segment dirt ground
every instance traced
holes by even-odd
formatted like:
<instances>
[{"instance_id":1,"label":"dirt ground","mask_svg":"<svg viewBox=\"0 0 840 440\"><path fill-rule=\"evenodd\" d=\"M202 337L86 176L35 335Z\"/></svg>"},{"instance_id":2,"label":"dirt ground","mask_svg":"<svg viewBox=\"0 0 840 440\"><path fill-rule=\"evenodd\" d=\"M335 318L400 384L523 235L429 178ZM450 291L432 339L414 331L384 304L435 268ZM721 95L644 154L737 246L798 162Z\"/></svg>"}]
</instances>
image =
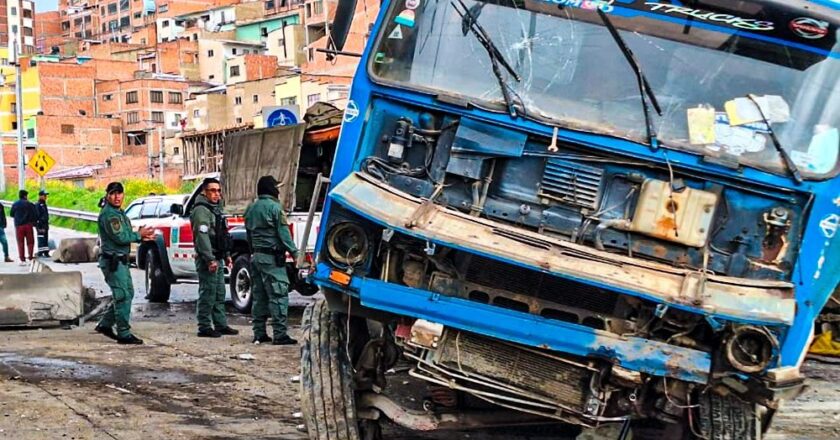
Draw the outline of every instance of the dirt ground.
<instances>
[{"instance_id":1,"label":"dirt ground","mask_svg":"<svg viewBox=\"0 0 840 440\"><path fill-rule=\"evenodd\" d=\"M135 314L135 331L147 343L142 346L120 346L92 331L93 323L69 330L55 329L12 330L0 331L0 438L31 440L64 439L208 439L305 439L305 435L299 431L297 384L292 381L298 370L299 348L251 344L249 324L244 316L233 316L231 324L243 334L219 339L196 339L191 303L165 307L144 305ZM786 404L777 418L769 439L840 439L840 365L822 364L808 361L805 370L810 378L810 389L802 398ZM429 436L392 432L390 437L404 440L450 438L470 439L563 438L554 436L517 436L510 433L463 432ZM585 436L592 439L616 438L614 430L604 429ZM299 336L299 310L293 312L292 336ZM242 355L252 355L252 360L238 359Z\"/></svg>"}]
</instances>

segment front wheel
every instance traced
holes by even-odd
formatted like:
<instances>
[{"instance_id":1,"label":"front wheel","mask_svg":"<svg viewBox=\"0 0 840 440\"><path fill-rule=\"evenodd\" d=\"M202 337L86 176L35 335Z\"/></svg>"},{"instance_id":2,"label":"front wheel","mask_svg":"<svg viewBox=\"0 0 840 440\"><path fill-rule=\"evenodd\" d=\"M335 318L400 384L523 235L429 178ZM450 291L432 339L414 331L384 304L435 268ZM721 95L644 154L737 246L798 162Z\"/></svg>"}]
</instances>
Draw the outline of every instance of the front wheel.
<instances>
[{"instance_id":1,"label":"front wheel","mask_svg":"<svg viewBox=\"0 0 840 440\"><path fill-rule=\"evenodd\" d=\"M708 440L757 440L762 439L760 418L758 414L756 405L744 402L732 395L724 396L709 393L700 397L700 405L696 414L698 414L696 425L699 430L699 438L704 438Z\"/></svg>"},{"instance_id":2,"label":"front wheel","mask_svg":"<svg viewBox=\"0 0 840 440\"><path fill-rule=\"evenodd\" d=\"M302 322L303 332L303 342L301 348L301 367L300 398L302 411L310 440L326 439L345 440L371 440L381 438L381 433L376 422L368 421L359 424L356 415L355 396L353 390L351 368L346 349L345 333L346 317L331 312L325 300L321 299L310 305L305 309Z\"/></svg>"},{"instance_id":3,"label":"front wheel","mask_svg":"<svg viewBox=\"0 0 840 440\"><path fill-rule=\"evenodd\" d=\"M252 304L251 289L250 262L250 258L248 254L236 256L229 281L232 302L235 309L241 313L250 313Z\"/></svg>"},{"instance_id":4,"label":"front wheel","mask_svg":"<svg viewBox=\"0 0 840 440\"><path fill-rule=\"evenodd\" d=\"M169 301L171 290L171 285L165 274L158 253L151 248L146 251L145 266L145 277L146 299L153 303L165 303Z\"/></svg>"}]
</instances>

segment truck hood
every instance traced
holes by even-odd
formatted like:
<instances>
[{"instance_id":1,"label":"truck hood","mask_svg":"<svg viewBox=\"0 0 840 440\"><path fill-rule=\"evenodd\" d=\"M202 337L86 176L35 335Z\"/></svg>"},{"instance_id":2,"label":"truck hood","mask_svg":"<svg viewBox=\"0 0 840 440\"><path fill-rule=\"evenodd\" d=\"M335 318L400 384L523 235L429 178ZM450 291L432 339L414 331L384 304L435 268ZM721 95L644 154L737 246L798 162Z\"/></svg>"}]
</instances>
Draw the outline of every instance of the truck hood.
<instances>
[{"instance_id":1,"label":"truck hood","mask_svg":"<svg viewBox=\"0 0 840 440\"><path fill-rule=\"evenodd\" d=\"M295 184L301 148L306 124L244 131L230 135L226 140L221 178L226 214L242 215L247 207L256 197L256 187L258 179L265 175L273 175L281 185L279 198L285 208L289 209L295 205Z\"/></svg>"}]
</instances>

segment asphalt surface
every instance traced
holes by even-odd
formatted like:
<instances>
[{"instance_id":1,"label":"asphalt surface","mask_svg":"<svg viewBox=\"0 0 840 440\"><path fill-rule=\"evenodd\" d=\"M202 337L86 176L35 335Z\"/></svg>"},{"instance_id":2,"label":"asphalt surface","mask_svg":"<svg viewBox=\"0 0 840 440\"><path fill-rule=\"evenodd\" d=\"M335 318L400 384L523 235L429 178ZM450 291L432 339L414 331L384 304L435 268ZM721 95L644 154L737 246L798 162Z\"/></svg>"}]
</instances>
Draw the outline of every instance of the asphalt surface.
<instances>
[{"instance_id":1,"label":"asphalt surface","mask_svg":"<svg viewBox=\"0 0 840 440\"><path fill-rule=\"evenodd\" d=\"M251 344L250 318L228 309L230 323L241 335L214 339L200 339L195 336L194 302L197 297L197 284L174 285L170 304L149 304L144 298L141 270L132 270L136 289L132 319L133 331L147 342L142 346L121 347L93 331L93 323L67 330L53 328L0 331L0 439L44 440L53 439L279 439L302 440L308 438L300 430L298 392L299 348ZM785 403L766 439L840 439L840 365L807 361L802 370L809 378L809 389L799 399ZM409 433L388 425L385 431L387 439L404 440L514 440L573 439L555 428L527 432L521 429L450 432L433 434ZM75 270L82 272L84 284L97 290L99 295L109 294L101 273L94 263L64 265L46 261L54 271ZM617 439L617 426L607 426L578 435L579 440ZM290 311L290 335L301 338L300 317L305 299L299 297ZM16 263L0 263L0 273L26 272L29 268ZM54 228L51 233L56 240L83 235L77 232ZM14 239L9 227L10 251L16 256Z\"/></svg>"}]
</instances>

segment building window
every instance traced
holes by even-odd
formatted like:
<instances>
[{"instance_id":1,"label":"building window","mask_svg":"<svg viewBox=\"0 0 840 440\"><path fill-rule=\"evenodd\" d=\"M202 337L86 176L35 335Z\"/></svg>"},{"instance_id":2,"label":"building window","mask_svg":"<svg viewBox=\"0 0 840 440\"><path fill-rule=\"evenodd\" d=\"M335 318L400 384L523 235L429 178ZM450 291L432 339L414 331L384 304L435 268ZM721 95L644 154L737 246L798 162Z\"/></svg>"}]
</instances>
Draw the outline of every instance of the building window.
<instances>
[{"instance_id":1,"label":"building window","mask_svg":"<svg viewBox=\"0 0 840 440\"><path fill-rule=\"evenodd\" d=\"M297 101L296 97L288 97L284 98L281 98L280 103L281 106L287 106L296 105Z\"/></svg>"},{"instance_id":2,"label":"building window","mask_svg":"<svg viewBox=\"0 0 840 440\"><path fill-rule=\"evenodd\" d=\"M129 0L120 0L120 11L123 12L127 11L129 8Z\"/></svg>"},{"instance_id":3,"label":"building window","mask_svg":"<svg viewBox=\"0 0 840 440\"><path fill-rule=\"evenodd\" d=\"M156 123L163 123L164 121L164 113L159 111L153 111L151 114L152 118L152 121Z\"/></svg>"},{"instance_id":4,"label":"building window","mask_svg":"<svg viewBox=\"0 0 840 440\"><path fill-rule=\"evenodd\" d=\"M136 124L140 122L139 113L135 111L131 112L127 112L126 120L127 124Z\"/></svg>"},{"instance_id":5,"label":"building window","mask_svg":"<svg viewBox=\"0 0 840 440\"><path fill-rule=\"evenodd\" d=\"M319 15L323 14L323 2L322 0L318 0L314 2L313 3L313 15Z\"/></svg>"},{"instance_id":6,"label":"building window","mask_svg":"<svg viewBox=\"0 0 840 440\"><path fill-rule=\"evenodd\" d=\"M237 48L232 48L232 51L231 51L233 55L237 55L238 51Z\"/></svg>"},{"instance_id":7,"label":"building window","mask_svg":"<svg viewBox=\"0 0 840 440\"><path fill-rule=\"evenodd\" d=\"M267 0L265 3L265 10L274 9L275 5L275 4L274 0Z\"/></svg>"},{"instance_id":8,"label":"building window","mask_svg":"<svg viewBox=\"0 0 840 440\"><path fill-rule=\"evenodd\" d=\"M307 108L310 107L316 103L320 101L321 97L320 93L315 93L317 94L311 94L307 96Z\"/></svg>"},{"instance_id":9,"label":"building window","mask_svg":"<svg viewBox=\"0 0 840 440\"><path fill-rule=\"evenodd\" d=\"M130 25L130 18L129 16L125 16L120 18L119 23L120 28L129 27Z\"/></svg>"},{"instance_id":10,"label":"building window","mask_svg":"<svg viewBox=\"0 0 840 440\"><path fill-rule=\"evenodd\" d=\"M100 10L101 12L101 16L105 16L106 14L106 6L102 5L104 6L101 6Z\"/></svg>"},{"instance_id":11,"label":"building window","mask_svg":"<svg viewBox=\"0 0 840 440\"><path fill-rule=\"evenodd\" d=\"M61 23L61 29L64 31L66 31L70 29L70 23L69 21L65 21Z\"/></svg>"},{"instance_id":12,"label":"building window","mask_svg":"<svg viewBox=\"0 0 840 440\"><path fill-rule=\"evenodd\" d=\"M17 122L12 120L11 125L12 130L17 130Z\"/></svg>"},{"instance_id":13,"label":"building window","mask_svg":"<svg viewBox=\"0 0 840 440\"><path fill-rule=\"evenodd\" d=\"M212 75L209 75L208 79L212 81L213 80L215 79L215 75L211 74Z\"/></svg>"},{"instance_id":14,"label":"building window","mask_svg":"<svg viewBox=\"0 0 840 440\"><path fill-rule=\"evenodd\" d=\"M107 6L107 10L109 15L117 13L117 3L112 3L108 5Z\"/></svg>"},{"instance_id":15,"label":"building window","mask_svg":"<svg viewBox=\"0 0 840 440\"><path fill-rule=\"evenodd\" d=\"M176 146L174 147L173 148L173 153L175 156L180 155L180 148Z\"/></svg>"},{"instance_id":16,"label":"building window","mask_svg":"<svg viewBox=\"0 0 840 440\"><path fill-rule=\"evenodd\" d=\"M162 28L166 28L169 27L169 21L167 20L164 21L163 20L161 24Z\"/></svg>"},{"instance_id":17,"label":"building window","mask_svg":"<svg viewBox=\"0 0 840 440\"><path fill-rule=\"evenodd\" d=\"M137 103L138 101L138 95L137 91L131 91L126 93L126 103L132 104L133 103Z\"/></svg>"},{"instance_id":18,"label":"building window","mask_svg":"<svg viewBox=\"0 0 840 440\"><path fill-rule=\"evenodd\" d=\"M141 45L146 45L147 43L147 39L145 38L141 38L140 41Z\"/></svg>"},{"instance_id":19,"label":"building window","mask_svg":"<svg viewBox=\"0 0 840 440\"><path fill-rule=\"evenodd\" d=\"M161 91L150 91L150 101L153 103L163 103L163 92Z\"/></svg>"},{"instance_id":20,"label":"building window","mask_svg":"<svg viewBox=\"0 0 840 440\"><path fill-rule=\"evenodd\" d=\"M18 32L18 25L12 25L11 29L13 34L17 34Z\"/></svg>"},{"instance_id":21,"label":"building window","mask_svg":"<svg viewBox=\"0 0 840 440\"><path fill-rule=\"evenodd\" d=\"M207 52L207 56L210 57L214 57L214 51L212 50L208 50Z\"/></svg>"},{"instance_id":22,"label":"building window","mask_svg":"<svg viewBox=\"0 0 840 440\"><path fill-rule=\"evenodd\" d=\"M260 33L261 37L267 37L268 35L268 28L262 27L260 29Z\"/></svg>"},{"instance_id":23,"label":"building window","mask_svg":"<svg viewBox=\"0 0 840 440\"><path fill-rule=\"evenodd\" d=\"M103 101L112 101L113 97L113 95L111 94L106 94L104 95L103 96Z\"/></svg>"},{"instance_id":24,"label":"building window","mask_svg":"<svg viewBox=\"0 0 840 440\"><path fill-rule=\"evenodd\" d=\"M24 27L23 31L23 35L26 36L33 36L33 29L28 27Z\"/></svg>"},{"instance_id":25,"label":"building window","mask_svg":"<svg viewBox=\"0 0 840 440\"><path fill-rule=\"evenodd\" d=\"M64 134L74 134L74 125L68 124L61 124L61 133Z\"/></svg>"},{"instance_id":26,"label":"building window","mask_svg":"<svg viewBox=\"0 0 840 440\"><path fill-rule=\"evenodd\" d=\"M171 126L174 127L179 127L181 119L181 114L175 113L173 116Z\"/></svg>"},{"instance_id":27,"label":"building window","mask_svg":"<svg viewBox=\"0 0 840 440\"><path fill-rule=\"evenodd\" d=\"M13 6L13 7L10 8L10 14L13 15L17 15L17 8Z\"/></svg>"},{"instance_id":28,"label":"building window","mask_svg":"<svg viewBox=\"0 0 840 440\"><path fill-rule=\"evenodd\" d=\"M141 12L137 12L133 14L134 19L140 19L142 16Z\"/></svg>"},{"instance_id":29,"label":"building window","mask_svg":"<svg viewBox=\"0 0 840 440\"><path fill-rule=\"evenodd\" d=\"M200 116L200 109L195 109L193 112L193 117L195 118L199 118Z\"/></svg>"},{"instance_id":30,"label":"building window","mask_svg":"<svg viewBox=\"0 0 840 440\"><path fill-rule=\"evenodd\" d=\"M160 13L164 13L168 12L168 4L163 4L165 5L160 5L158 8L158 12Z\"/></svg>"},{"instance_id":31,"label":"building window","mask_svg":"<svg viewBox=\"0 0 840 440\"><path fill-rule=\"evenodd\" d=\"M238 96L234 98L234 101L235 105L241 105L242 103L242 97Z\"/></svg>"},{"instance_id":32,"label":"building window","mask_svg":"<svg viewBox=\"0 0 840 440\"><path fill-rule=\"evenodd\" d=\"M235 118L236 124L242 124L243 120L241 117L237 117L236 120Z\"/></svg>"},{"instance_id":33,"label":"building window","mask_svg":"<svg viewBox=\"0 0 840 440\"><path fill-rule=\"evenodd\" d=\"M180 92L169 92L169 103L172 104L180 104L183 102L182 95Z\"/></svg>"},{"instance_id":34,"label":"building window","mask_svg":"<svg viewBox=\"0 0 840 440\"><path fill-rule=\"evenodd\" d=\"M259 103L259 95L255 94L252 97L252 102L255 103Z\"/></svg>"},{"instance_id":35,"label":"building window","mask_svg":"<svg viewBox=\"0 0 840 440\"><path fill-rule=\"evenodd\" d=\"M32 18L32 11L28 9L24 9L22 14L24 18Z\"/></svg>"},{"instance_id":36,"label":"building window","mask_svg":"<svg viewBox=\"0 0 840 440\"><path fill-rule=\"evenodd\" d=\"M240 75L240 66L230 66L230 77L235 77Z\"/></svg>"},{"instance_id":37,"label":"building window","mask_svg":"<svg viewBox=\"0 0 840 440\"><path fill-rule=\"evenodd\" d=\"M10 112L14 114L16 113L16 102L15 104L14 102L10 104Z\"/></svg>"}]
</instances>

